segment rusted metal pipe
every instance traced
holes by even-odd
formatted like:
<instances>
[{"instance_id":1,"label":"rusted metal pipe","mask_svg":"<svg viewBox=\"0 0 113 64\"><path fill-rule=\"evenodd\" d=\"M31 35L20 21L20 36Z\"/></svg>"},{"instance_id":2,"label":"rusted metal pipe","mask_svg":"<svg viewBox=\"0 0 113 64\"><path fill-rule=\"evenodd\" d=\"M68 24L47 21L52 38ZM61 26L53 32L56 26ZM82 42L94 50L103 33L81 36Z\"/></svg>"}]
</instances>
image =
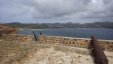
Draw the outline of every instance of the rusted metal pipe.
<instances>
[{"instance_id":1,"label":"rusted metal pipe","mask_svg":"<svg viewBox=\"0 0 113 64\"><path fill-rule=\"evenodd\" d=\"M95 63L98 64L108 64L108 60L106 56L99 43L93 35L91 38L91 44L93 48L93 50L92 51L95 59Z\"/></svg>"}]
</instances>

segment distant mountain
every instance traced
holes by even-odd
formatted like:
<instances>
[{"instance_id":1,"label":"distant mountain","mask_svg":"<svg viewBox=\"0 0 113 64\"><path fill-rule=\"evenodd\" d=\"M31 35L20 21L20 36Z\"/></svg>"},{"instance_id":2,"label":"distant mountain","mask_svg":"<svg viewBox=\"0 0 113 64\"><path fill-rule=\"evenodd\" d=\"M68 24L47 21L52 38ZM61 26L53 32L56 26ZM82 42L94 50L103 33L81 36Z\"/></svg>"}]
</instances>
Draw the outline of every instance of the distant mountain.
<instances>
[{"instance_id":1,"label":"distant mountain","mask_svg":"<svg viewBox=\"0 0 113 64\"><path fill-rule=\"evenodd\" d=\"M6 23L2 24L5 25L15 28L26 28L39 29L52 28L113 28L113 22L102 22L88 23L81 24L77 23L70 23L72 22L66 23L35 23L37 24L32 23L26 24L15 22L13 23Z\"/></svg>"}]
</instances>

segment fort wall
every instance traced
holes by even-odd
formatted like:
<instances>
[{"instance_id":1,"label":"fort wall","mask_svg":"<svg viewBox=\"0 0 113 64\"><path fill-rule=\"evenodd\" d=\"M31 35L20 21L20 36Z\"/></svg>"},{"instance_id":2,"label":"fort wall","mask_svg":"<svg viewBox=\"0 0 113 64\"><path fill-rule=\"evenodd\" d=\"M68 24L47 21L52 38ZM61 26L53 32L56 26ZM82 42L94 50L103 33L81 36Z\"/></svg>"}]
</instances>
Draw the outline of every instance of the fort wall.
<instances>
[{"instance_id":1,"label":"fort wall","mask_svg":"<svg viewBox=\"0 0 113 64\"><path fill-rule=\"evenodd\" d=\"M58 45L70 46L74 47L87 48L91 48L90 40L92 39L88 38L78 38L66 37L56 36L52 36L40 35L38 39L38 42L41 43L47 44ZM5 41L19 42L23 42L26 43L35 41L34 36L32 35L27 35L13 34L2 34L2 36L0 36L0 38L4 40ZM103 50L104 49L108 51L113 51L113 40L98 40L98 41L100 44Z\"/></svg>"},{"instance_id":2,"label":"fort wall","mask_svg":"<svg viewBox=\"0 0 113 64\"><path fill-rule=\"evenodd\" d=\"M68 37L54 36L50 36L40 35L39 38L39 43L50 44L60 45L71 46L76 47L87 48L91 48L90 40L92 39L88 38L74 38ZM98 40L98 41L100 44L102 48L103 49L109 51L113 51L113 40Z\"/></svg>"},{"instance_id":3,"label":"fort wall","mask_svg":"<svg viewBox=\"0 0 113 64\"><path fill-rule=\"evenodd\" d=\"M26 35L14 34L2 34L1 39L4 39L2 40L6 41L19 42L25 42L25 43L34 41L34 39L33 35Z\"/></svg>"}]
</instances>

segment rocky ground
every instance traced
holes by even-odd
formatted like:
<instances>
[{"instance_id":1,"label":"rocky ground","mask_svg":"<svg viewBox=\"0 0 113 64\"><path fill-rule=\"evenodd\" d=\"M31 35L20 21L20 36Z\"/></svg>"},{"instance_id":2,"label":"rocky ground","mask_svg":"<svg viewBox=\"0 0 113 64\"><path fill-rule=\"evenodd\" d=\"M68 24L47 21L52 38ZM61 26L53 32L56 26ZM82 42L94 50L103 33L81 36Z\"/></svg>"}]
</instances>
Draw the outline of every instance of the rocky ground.
<instances>
[{"instance_id":1,"label":"rocky ground","mask_svg":"<svg viewBox=\"0 0 113 64\"><path fill-rule=\"evenodd\" d=\"M31 43L26 44L17 42L16 43L14 42L9 42L1 40L0 41L0 64L12 64L13 61L20 61L24 56L25 58L27 54L33 52L36 48L35 49L36 45L37 44Z\"/></svg>"},{"instance_id":2,"label":"rocky ground","mask_svg":"<svg viewBox=\"0 0 113 64\"><path fill-rule=\"evenodd\" d=\"M45 44L47 45L43 44L36 44L35 42L33 43L24 44L16 43L14 45L14 42L5 42L1 41L0 44L0 64L94 64L93 58L90 54L89 50L83 48L79 48L67 46L55 45ZM105 51L106 54L109 61L109 64L112 64L113 62L113 52L109 52Z\"/></svg>"},{"instance_id":3,"label":"rocky ground","mask_svg":"<svg viewBox=\"0 0 113 64\"><path fill-rule=\"evenodd\" d=\"M90 55L86 55L80 54L74 52L70 52L66 51L68 52L63 52L59 50L55 50L55 48L53 47L49 47L51 48L42 49L38 49L40 50L36 51L36 53L33 53L35 54L26 59L21 63L26 64L94 64L91 56Z\"/></svg>"}]
</instances>

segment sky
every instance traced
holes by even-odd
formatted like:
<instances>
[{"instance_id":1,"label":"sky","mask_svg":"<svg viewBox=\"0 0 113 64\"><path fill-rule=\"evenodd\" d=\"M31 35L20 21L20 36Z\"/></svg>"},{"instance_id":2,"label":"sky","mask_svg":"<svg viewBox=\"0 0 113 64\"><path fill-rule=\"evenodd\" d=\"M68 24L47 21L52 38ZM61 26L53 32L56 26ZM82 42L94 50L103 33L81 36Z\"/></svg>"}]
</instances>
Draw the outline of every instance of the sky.
<instances>
[{"instance_id":1,"label":"sky","mask_svg":"<svg viewBox=\"0 0 113 64\"><path fill-rule=\"evenodd\" d=\"M0 0L0 23L8 23L12 22L29 23L64 23L68 22L79 23L84 23L101 22L113 22L113 0Z\"/></svg>"}]
</instances>

